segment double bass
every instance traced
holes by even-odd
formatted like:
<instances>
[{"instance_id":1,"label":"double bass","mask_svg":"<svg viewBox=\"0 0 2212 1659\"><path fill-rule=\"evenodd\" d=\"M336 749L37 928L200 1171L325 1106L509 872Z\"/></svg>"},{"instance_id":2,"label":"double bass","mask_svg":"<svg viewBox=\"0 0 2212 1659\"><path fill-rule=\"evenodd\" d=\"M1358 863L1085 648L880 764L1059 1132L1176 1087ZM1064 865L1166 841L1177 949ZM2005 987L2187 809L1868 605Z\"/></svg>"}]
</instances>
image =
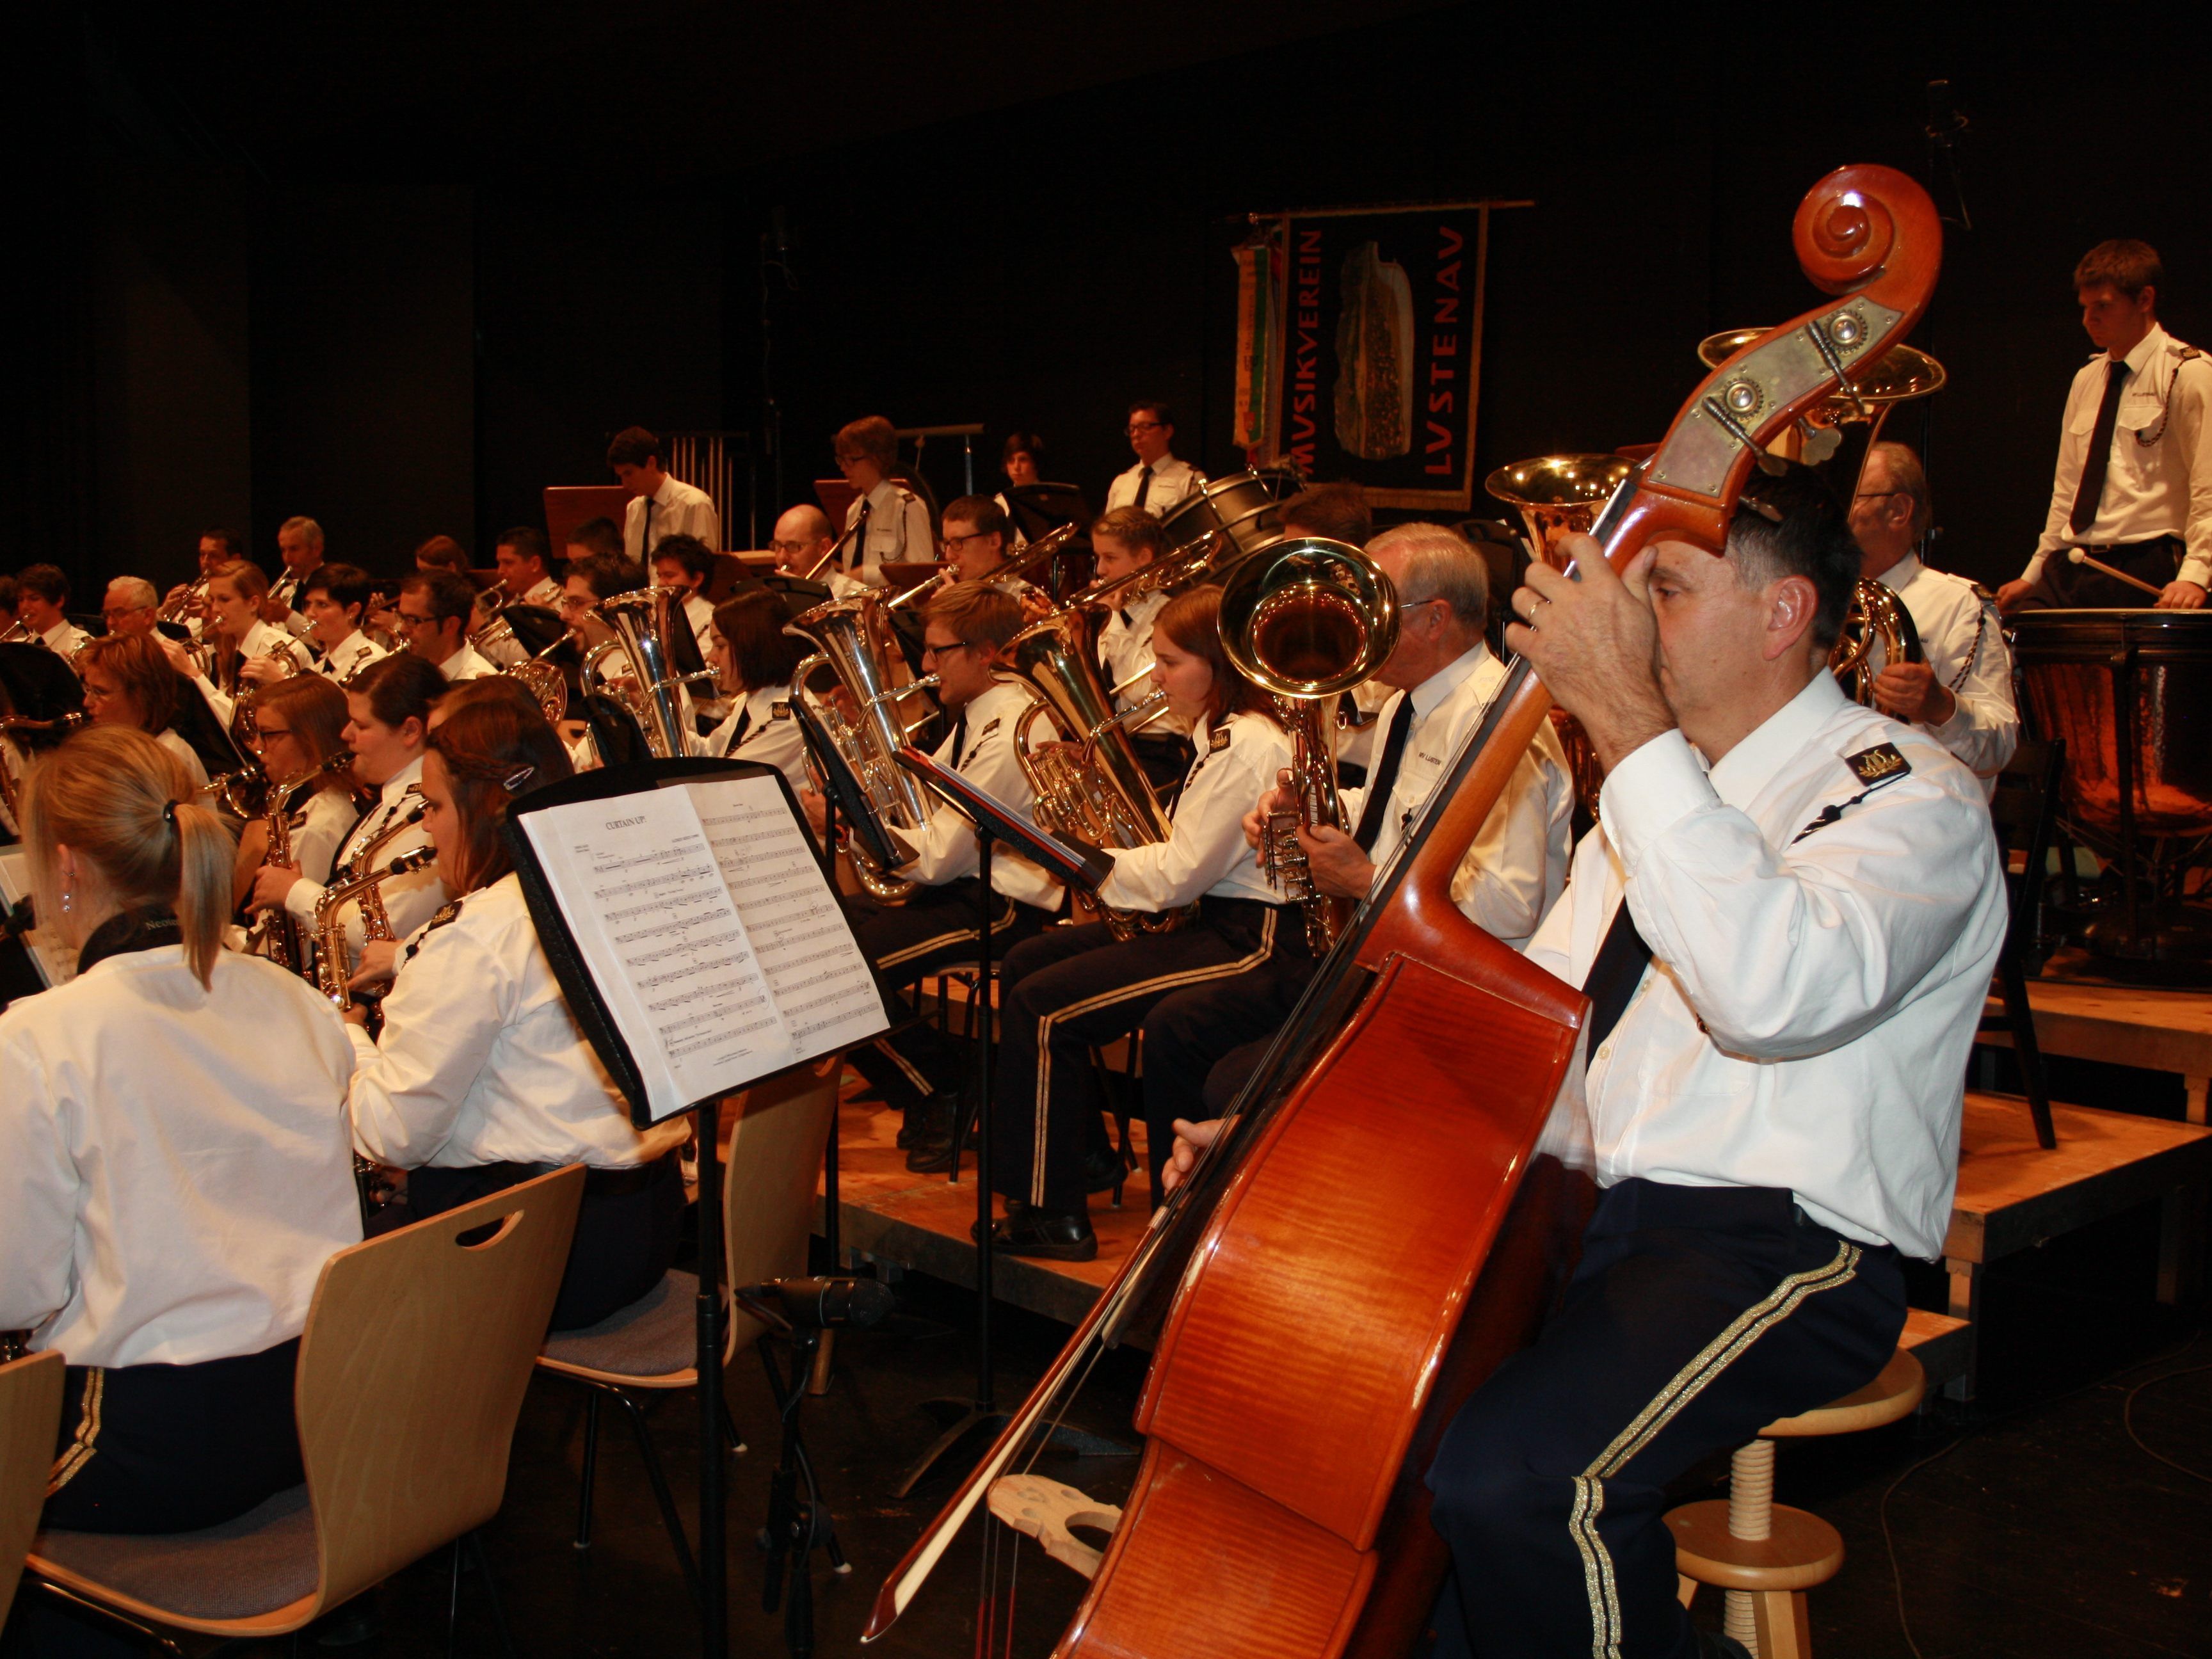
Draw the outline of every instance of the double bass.
<instances>
[{"instance_id":1,"label":"double bass","mask_svg":"<svg viewBox=\"0 0 2212 1659\"><path fill-rule=\"evenodd\" d=\"M879 1590L864 1641L887 1631L999 1480L1034 1455L1097 1353L1165 1312L1133 1425L1147 1441L1130 1494L1055 1656L1175 1656L1176 1659L1384 1659L1419 1641L1449 1564L1421 1480L1445 1427L1483 1377L1534 1336L1570 1261L1576 1228L1569 1161L1538 1152L1588 1010L1583 996L1476 927L1451 902L1450 879L1551 704L1527 663L1516 659L1492 705L1318 972L1207 1151L999 1439ZM1774 438L1900 342L1927 307L1941 259L1941 222L1923 189L1889 168L1855 165L1822 179L1796 210L1794 242L1806 275L1833 300L1742 345L1700 383L1643 470L1621 483L1592 531L1617 570L1654 540L1683 541L1719 556L1741 487Z\"/></svg>"}]
</instances>

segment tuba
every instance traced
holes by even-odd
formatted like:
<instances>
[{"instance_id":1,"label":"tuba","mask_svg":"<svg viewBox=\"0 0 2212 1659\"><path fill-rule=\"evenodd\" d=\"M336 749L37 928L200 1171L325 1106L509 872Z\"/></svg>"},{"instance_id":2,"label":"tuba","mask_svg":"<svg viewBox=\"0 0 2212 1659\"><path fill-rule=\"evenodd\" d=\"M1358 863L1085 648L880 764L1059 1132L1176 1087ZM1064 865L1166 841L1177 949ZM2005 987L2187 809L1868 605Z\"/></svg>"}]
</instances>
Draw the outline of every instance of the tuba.
<instances>
[{"instance_id":1,"label":"tuba","mask_svg":"<svg viewBox=\"0 0 2212 1659\"><path fill-rule=\"evenodd\" d=\"M614 637L592 648L580 663L580 680L586 694L611 696L635 718L654 757L679 759L689 753L683 687L691 683L714 680L712 670L683 672L677 667L671 648L678 628L688 631L690 625L681 607L684 594L676 588L653 586L602 600L596 611ZM616 655L622 656L628 671L626 678L609 673L605 665ZM544 706L547 699L534 684L530 687Z\"/></svg>"},{"instance_id":2,"label":"tuba","mask_svg":"<svg viewBox=\"0 0 2212 1659\"><path fill-rule=\"evenodd\" d=\"M1910 345L1897 344L1800 416L1773 448L1822 472L1839 497L1848 503L1855 494L1864 465L1891 410L1898 404L1934 394L1946 385L1947 373L1937 359ZM1923 660L1917 631L1903 605L1886 585L1870 579L1857 582L1830 660L1830 668L1847 694L1863 705L1872 706L1874 683L1887 665ZM1766 331L1737 330L1711 336L1699 343L1699 356L1710 367L1717 367Z\"/></svg>"},{"instance_id":3,"label":"tuba","mask_svg":"<svg viewBox=\"0 0 2212 1659\"><path fill-rule=\"evenodd\" d=\"M935 713L925 693L935 677L915 679L890 632L884 601L872 592L818 605L800 614L785 631L816 647L793 672L793 695L802 695L821 671L828 669L836 683L832 692L809 699L826 733L865 793L879 826L910 837L927 825L932 805L920 781L897 763L897 753ZM879 902L897 904L909 896L915 884L879 866L857 842L851 845L853 872L865 890Z\"/></svg>"},{"instance_id":4,"label":"tuba","mask_svg":"<svg viewBox=\"0 0 2212 1659\"><path fill-rule=\"evenodd\" d=\"M1381 667L1396 644L1399 613L1394 585L1370 557L1357 546L1322 538L1297 538L1275 544L1239 562L1224 586L1220 606L1221 636L1227 658L1240 672L1270 692L1294 746L1290 785L1297 801L1296 811L1270 814L1260 855L1270 883L1304 908L1308 943L1317 957L1333 945L1355 902L1322 894L1314 886L1297 831L1320 823L1346 828L1336 783L1333 703L1337 695L1369 678Z\"/></svg>"},{"instance_id":5,"label":"tuba","mask_svg":"<svg viewBox=\"0 0 2212 1659\"><path fill-rule=\"evenodd\" d=\"M1005 655L1035 700L1014 728L1016 757L1036 798L1036 817L1047 828L1103 848L1127 848L1166 842L1171 829L1129 742L1131 732L1166 713L1165 693L1158 693L1117 714L1115 696L1125 688L1108 686L1098 669L1088 611L1070 606L1030 626L1010 640ZM1099 907L1099 917L1117 941L1178 928L1195 915L1195 905L1158 913ZM1038 719L1048 720L1054 738L1034 744L1031 732Z\"/></svg>"},{"instance_id":6,"label":"tuba","mask_svg":"<svg viewBox=\"0 0 2212 1659\"><path fill-rule=\"evenodd\" d=\"M1487 494L1518 509L1528 532L1532 554L1545 562L1565 568L1555 549L1565 534L1589 534L1609 498L1637 472L1635 464L1615 454L1561 454L1533 459L1493 471L1485 482ZM1556 708L1548 714L1565 755L1578 802L1595 818L1604 774L1593 747L1578 723Z\"/></svg>"}]
</instances>

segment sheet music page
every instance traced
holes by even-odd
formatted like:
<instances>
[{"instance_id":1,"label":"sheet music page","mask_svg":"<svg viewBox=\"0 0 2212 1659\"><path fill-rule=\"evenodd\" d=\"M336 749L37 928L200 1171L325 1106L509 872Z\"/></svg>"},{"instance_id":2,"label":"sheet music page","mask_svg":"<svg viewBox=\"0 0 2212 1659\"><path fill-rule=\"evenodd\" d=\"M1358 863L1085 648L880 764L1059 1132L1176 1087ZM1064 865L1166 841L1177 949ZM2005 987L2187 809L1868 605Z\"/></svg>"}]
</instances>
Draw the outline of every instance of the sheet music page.
<instances>
[{"instance_id":1,"label":"sheet music page","mask_svg":"<svg viewBox=\"0 0 2212 1659\"><path fill-rule=\"evenodd\" d=\"M48 988L65 984L76 977L77 953L69 949L55 929L40 926L23 935L23 943ZM31 877L27 854L20 845L0 849L0 908L9 908L31 894Z\"/></svg>"},{"instance_id":2,"label":"sheet music page","mask_svg":"<svg viewBox=\"0 0 2212 1659\"><path fill-rule=\"evenodd\" d=\"M773 776L686 781L675 787L690 797L792 1039L794 1060L805 1060L866 1040L888 1027L876 981L822 870L813 848Z\"/></svg>"},{"instance_id":3,"label":"sheet music page","mask_svg":"<svg viewBox=\"0 0 2212 1659\"><path fill-rule=\"evenodd\" d=\"M646 1083L650 1115L657 1120L795 1062L799 1057L690 796L681 789L662 789L545 809L521 819L550 884Z\"/></svg>"}]
</instances>

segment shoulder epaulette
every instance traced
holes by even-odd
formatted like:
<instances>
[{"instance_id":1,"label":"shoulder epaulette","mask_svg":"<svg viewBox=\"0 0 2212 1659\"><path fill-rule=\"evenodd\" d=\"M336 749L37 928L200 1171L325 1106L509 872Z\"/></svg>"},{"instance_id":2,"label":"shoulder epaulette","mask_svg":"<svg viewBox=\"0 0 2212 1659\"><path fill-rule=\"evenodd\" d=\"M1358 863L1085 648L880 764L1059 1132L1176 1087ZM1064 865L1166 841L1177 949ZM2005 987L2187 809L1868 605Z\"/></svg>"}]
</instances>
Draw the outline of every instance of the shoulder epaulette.
<instances>
[{"instance_id":1,"label":"shoulder epaulette","mask_svg":"<svg viewBox=\"0 0 2212 1659\"><path fill-rule=\"evenodd\" d=\"M1217 753L1229 747L1232 738L1231 729L1224 724L1212 729L1209 736L1209 754Z\"/></svg>"},{"instance_id":2,"label":"shoulder epaulette","mask_svg":"<svg viewBox=\"0 0 2212 1659\"><path fill-rule=\"evenodd\" d=\"M437 910L421 931L406 946L402 957L402 962L411 962L430 933L458 919L462 911L463 899L456 898L449 901Z\"/></svg>"},{"instance_id":3,"label":"shoulder epaulette","mask_svg":"<svg viewBox=\"0 0 2212 1659\"><path fill-rule=\"evenodd\" d=\"M1893 743L1883 742L1844 757L1844 763L1863 786L1858 793L1842 802L1831 804L1794 837L1790 844L1793 846L1817 830L1839 820L1844 812L1879 789L1911 773L1911 763Z\"/></svg>"}]
</instances>

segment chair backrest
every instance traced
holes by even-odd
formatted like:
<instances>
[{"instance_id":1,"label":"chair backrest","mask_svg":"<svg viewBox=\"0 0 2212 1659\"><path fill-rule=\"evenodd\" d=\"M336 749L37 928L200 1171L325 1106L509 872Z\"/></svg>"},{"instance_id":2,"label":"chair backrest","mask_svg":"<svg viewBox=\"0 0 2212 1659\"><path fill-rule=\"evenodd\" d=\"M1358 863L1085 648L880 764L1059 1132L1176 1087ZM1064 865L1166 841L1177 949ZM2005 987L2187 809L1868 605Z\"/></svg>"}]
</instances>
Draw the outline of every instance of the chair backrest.
<instances>
[{"instance_id":1,"label":"chair backrest","mask_svg":"<svg viewBox=\"0 0 2212 1659\"><path fill-rule=\"evenodd\" d=\"M319 1539L320 1606L334 1606L490 1518L501 1502L513 1431L565 1268L586 1173L574 1165L337 1253L323 1268L302 1338L295 1389L299 1431Z\"/></svg>"},{"instance_id":2,"label":"chair backrest","mask_svg":"<svg viewBox=\"0 0 2212 1659\"><path fill-rule=\"evenodd\" d=\"M840 1066L835 1058L802 1066L737 1097L723 1109L736 1115L725 1181L725 1230L728 1284L736 1286L806 1273L808 1245L817 1205L817 1182L836 1108ZM730 1323L731 1352L761 1335L763 1327L739 1307L733 1310Z\"/></svg>"},{"instance_id":3,"label":"chair backrest","mask_svg":"<svg viewBox=\"0 0 2212 1659\"><path fill-rule=\"evenodd\" d=\"M48 1350L0 1366L0 1627L4 1627L29 1545L38 1525L54 1462L65 1369L62 1353Z\"/></svg>"},{"instance_id":4,"label":"chair backrest","mask_svg":"<svg viewBox=\"0 0 2212 1659\"><path fill-rule=\"evenodd\" d=\"M2006 875L2011 914L2008 932L2008 949L2020 951L2033 946L2040 930L2040 901L2046 880L2045 863L2052 843L2065 762L2064 741L2022 739L1997 777L1991 805L1992 820L2006 854L2020 854L2024 863L2021 876Z\"/></svg>"}]
</instances>

